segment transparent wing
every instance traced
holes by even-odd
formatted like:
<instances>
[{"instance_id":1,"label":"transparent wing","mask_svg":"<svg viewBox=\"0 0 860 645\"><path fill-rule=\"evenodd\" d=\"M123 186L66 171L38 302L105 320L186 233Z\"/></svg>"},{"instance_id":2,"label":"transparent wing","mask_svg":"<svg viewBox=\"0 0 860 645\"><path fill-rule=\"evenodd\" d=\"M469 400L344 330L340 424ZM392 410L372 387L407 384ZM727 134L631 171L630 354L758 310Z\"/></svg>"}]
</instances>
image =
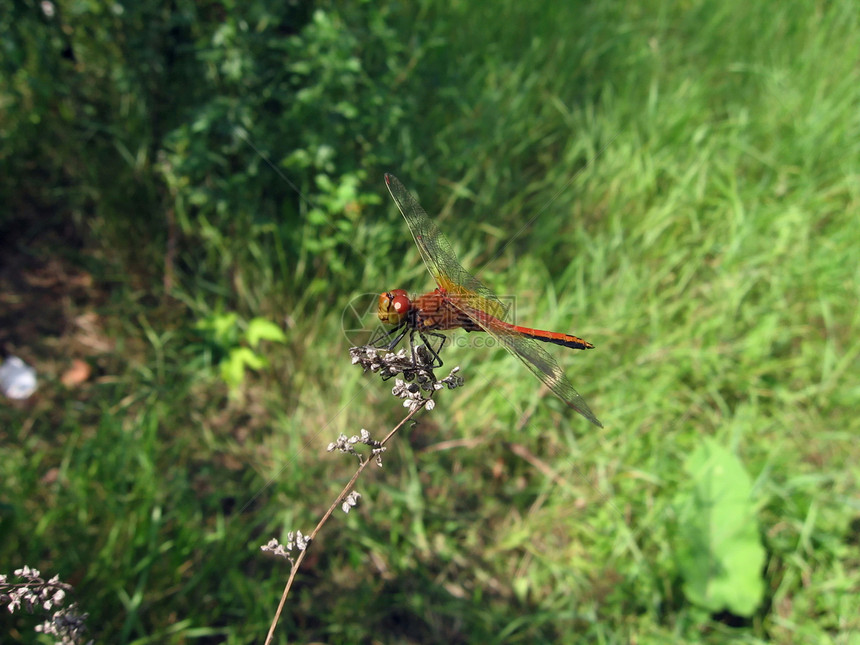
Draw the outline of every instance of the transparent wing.
<instances>
[{"instance_id":1,"label":"transparent wing","mask_svg":"<svg viewBox=\"0 0 860 645\"><path fill-rule=\"evenodd\" d=\"M502 320L506 317L507 309L497 297L482 283L462 267L457 258L450 243L431 220L418 202L394 175L386 174L385 178L387 186L391 195L405 219L427 267L439 287L447 292L453 301L487 313Z\"/></svg>"},{"instance_id":2,"label":"transparent wing","mask_svg":"<svg viewBox=\"0 0 860 645\"><path fill-rule=\"evenodd\" d=\"M467 306L462 310L484 330L516 357L559 398L571 408L599 427L604 427L593 413L583 398L574 388L559 365L537 340L521 335L495 324L477 311L470 311Z\"/></svg>"},{"instance_id":3,"label":"transparent wing","mask_svg":"<svg viewBox=\"0 0 860 645\"><path fill-rule=\"evenodd\" d=\"M447 292L451 302L516 357L557 396L574 410L599 427L603 427L582 397L574 388L552 356L536 340L519 334L492 322L505 320L506 308L488 288L461 266L449 242L430 219L419 203L394 175L386 174L385 178L389 191L408 224L425 264L440 288Z\"/></svg>"}]
</instances>

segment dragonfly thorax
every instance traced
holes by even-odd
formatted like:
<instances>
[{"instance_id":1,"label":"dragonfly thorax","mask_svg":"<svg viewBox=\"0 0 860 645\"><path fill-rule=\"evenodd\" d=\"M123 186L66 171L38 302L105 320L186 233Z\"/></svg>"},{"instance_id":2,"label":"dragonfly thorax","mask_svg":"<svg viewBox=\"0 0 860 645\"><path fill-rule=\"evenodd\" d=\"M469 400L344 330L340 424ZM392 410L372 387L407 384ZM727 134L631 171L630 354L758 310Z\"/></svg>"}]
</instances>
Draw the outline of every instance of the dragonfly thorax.
<instances>
[{"instance_id":1,"label":"dragonfly thorax","mask_svg":"<svg viewBox=\"0 0 860 645\"><path fill-rule=\"evenodd\" d=\"M390 325L398 325L404 321L408 313L412 308L412 303L406 291L401 289L395 289L390 291L380 294L378 304L378 317L382 323Z\"/></svg>"}]
</instances>

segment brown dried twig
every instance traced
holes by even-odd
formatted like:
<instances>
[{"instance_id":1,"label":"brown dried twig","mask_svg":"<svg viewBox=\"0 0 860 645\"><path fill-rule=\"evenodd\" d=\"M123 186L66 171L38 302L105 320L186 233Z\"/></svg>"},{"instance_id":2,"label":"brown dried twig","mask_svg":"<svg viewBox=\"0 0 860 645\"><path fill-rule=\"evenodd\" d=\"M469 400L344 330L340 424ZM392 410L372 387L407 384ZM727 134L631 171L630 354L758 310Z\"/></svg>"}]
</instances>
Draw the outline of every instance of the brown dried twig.
<instances>
[{"instance_id":1,"label":"brown dried twig","mask_svg":"<svg viewBox=\"0 0 860 645\"><path fill-rule=\"evenodd\" d=\"M460 370L456 366L448 376L442 379L436 379L427 355L420 346L415 353L415 362L407 357L405 350L395 353L367 346L350 349L354 364L359 364L367 371L378 373L385 380L399 374L403 374L404 380L397 379L391 393L403 401L409 412L381 441L375 441L367 430L362 429L360 434L348 438L342 434L328 446L328 452L337 451L356 456L359 460L359 467L309 535L304 535L299 531L288 533L288 543L282 545L274 538L261 549L291 560L291 571L265 641L266 645L272 642L274 632L299 569L312 542L339 505L346 512L356 505L361 495L352 489L364 470L372 461L381 467L383 454L390 439L422 409L432 409L435 404L431 397L436 391L445 387L453 389L463 384L463 379L456 373ZM354 448L359 443L369 446L371 450L368 457ZM295 549L298 554L294 559L291 552Z\"/></svg>"}]
</instances>

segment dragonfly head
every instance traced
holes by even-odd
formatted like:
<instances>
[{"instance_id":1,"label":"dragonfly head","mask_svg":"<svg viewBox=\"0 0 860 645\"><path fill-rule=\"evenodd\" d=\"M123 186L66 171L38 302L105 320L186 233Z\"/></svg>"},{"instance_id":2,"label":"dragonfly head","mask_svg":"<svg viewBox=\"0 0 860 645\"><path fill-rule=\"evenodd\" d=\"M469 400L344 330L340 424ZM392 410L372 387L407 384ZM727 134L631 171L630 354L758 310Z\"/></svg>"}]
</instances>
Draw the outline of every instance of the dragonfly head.
<instances>
[{"instance_id":1,"label":"dragonfly head","mask_svg":"<svg viewBox=\"0 0 860 645\"><path fill-rule=\"evenodd\" d=\"M401 289L396 289L380 294L379 298L377 315L382 323L390 325L397 325L401 323L412 307L412 303L406 291Z\"/></svg>"}]
</instances>

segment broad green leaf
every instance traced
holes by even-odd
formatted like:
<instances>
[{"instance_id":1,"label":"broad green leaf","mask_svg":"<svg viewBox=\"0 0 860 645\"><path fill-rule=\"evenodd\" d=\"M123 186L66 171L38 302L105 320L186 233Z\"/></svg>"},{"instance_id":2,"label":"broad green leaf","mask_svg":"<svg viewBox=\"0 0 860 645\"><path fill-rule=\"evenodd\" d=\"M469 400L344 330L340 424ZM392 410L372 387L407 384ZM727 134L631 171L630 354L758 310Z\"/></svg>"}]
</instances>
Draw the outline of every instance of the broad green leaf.
<instances>
[{"instance_id":1,"label":"broad green leaf","mask_svg":"<svg viewBox=\"0 0 860 645\"><path fill-rule=\"evenodd\" d=\"M246 367L256 370L267 366L268 362L266 358L254 352L248 348L240 347L231 351L231 354L236 354Z\"/></svg>"},{"instance_id":2,"label":"broad green leaf","mask_svg":"<svg viewBox=\"0 0 860 645\"><path fill-rule=\"evenodd\" d=\"M688 600L712 612L727 609L738 616L751 616L761 601L764 589L762 572L766 552L761 545L759 527L751 497L751 479L735 456L712 440L708 440L691 455L685 464L685 471L690 475L689 488L679 492L674 501L678 524L676 556L684 582L683 590Z\"/></svg>"},{"instance_id":3,"label":"broad green leaf","mask_svg":"<svg viewBox=\"0 0 860 645\"><path fill-rule=\"evenodd\" d=\"M249 321L246 334L246 338L250 346L256 348L261 340L266 340L283 343L286 342L286 336L281 328L273 322L261 317L257 317Z\"/></svg>"},{"instance_id":4,"label":"broad green leaf","mask_svg":"<svg viewBox=\"0 0 860 645\"><path fill-rule=\"evenodd\" d=\"M244 378L246 367L252 369L260 369L268 364L265 358L256 354L247 347L236 347L231 350L226 358L221 361L220 368L222 378L232 390L240 385Z\"/></svg>"},{"instance_id":5,"label":"broad green leaf","mask_svg":"<svg viewBox=\"0 0 860 645\"><path fill-rule=\"evenodd\" d=\"M229 351L229 355L220 362L220 370L221 376L225 383L232 389L237 388L241 383L244 377L244 362L240 353L237 349Z\"/></svg>"}]
</instances>

